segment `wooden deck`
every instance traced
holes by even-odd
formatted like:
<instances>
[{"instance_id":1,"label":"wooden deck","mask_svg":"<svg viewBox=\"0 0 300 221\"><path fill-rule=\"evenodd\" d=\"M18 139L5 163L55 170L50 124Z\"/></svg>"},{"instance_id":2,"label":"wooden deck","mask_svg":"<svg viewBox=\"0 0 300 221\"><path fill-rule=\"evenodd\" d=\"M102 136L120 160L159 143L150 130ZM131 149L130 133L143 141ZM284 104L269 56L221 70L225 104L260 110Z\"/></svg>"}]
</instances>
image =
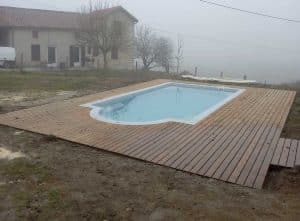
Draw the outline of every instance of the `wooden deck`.
<instances>
[{"instance_id":1,"label":"wooden deck","mask_svg":"<svg viewBox=\"0 0 300 221\"><path fill-rule=\"evenodd\" d=\"M300 158L298 149L299 142L289 140L280 140L280 135L292 104L295 96L295 92L269 89L247 88L243 94L231 101L196 125L190 125L172 122L157 125L137 126L114 125L94 120L89 115L90 109L82 107L80 105L100 99L142 88L168 82L165 80L157 80L143 83L70 100L0 115L0 124L47 135L51 135L74 142L79 143L142 160L184 171L253 188L262 188L267 173L271 163L293 166ZM292 146L288 150L284 147L288 144Z\"/></svg>"},{"instance_id":2,"label":"wooden deck","mask_svg":"<svg viewBox=\"0 0 300 221\"><path fill-rule=\"evenodd\" d=\"M289 139L281 138L278 142L272 158L271 164L277 166L292 168L298 166L300 166L300 140Z\"/></svg>"}]
</instances>

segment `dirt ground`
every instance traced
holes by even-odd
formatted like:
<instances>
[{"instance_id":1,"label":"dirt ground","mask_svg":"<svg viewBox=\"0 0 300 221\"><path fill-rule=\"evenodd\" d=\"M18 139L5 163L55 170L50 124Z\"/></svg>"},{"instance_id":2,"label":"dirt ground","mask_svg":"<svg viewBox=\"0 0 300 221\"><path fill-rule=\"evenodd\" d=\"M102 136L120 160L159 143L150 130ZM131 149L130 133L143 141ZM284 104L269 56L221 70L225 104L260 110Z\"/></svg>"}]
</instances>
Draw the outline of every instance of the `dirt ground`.
<instances>
[{"instance_id":1,"label":"dirt ground","mask_svg":"<svg viewBox=\"0 0 300 221\"><path fill-rule=\"evenodd\" d=\"M268 177L264 190L255 190L210 179L139 161L54 138L18 130L0 125L0 220L124 220L272 220L300 220L300 173L296 170L285 170L278 168L273 168ZM92 80L82 87L76 82L70 85L53 88L41 87L38 79L42 81L54 82L69 77L68 73L65 77L55 76L56 79L44 79L42 75L37 77L35 85L12 86L3 90L0 73L0 113L2 113L66 99L150 79L164 77L157 75L143 75L136 77L134 81L128 81L128 75L115 74L105 77L105 83L101 82L101 76L96 83L93 76L86 76ZM295 138L299 137L299 96L298 96L286 126L284 134ZM24 79L16 73L15 78Z\"/></svg>"}]
</instances>

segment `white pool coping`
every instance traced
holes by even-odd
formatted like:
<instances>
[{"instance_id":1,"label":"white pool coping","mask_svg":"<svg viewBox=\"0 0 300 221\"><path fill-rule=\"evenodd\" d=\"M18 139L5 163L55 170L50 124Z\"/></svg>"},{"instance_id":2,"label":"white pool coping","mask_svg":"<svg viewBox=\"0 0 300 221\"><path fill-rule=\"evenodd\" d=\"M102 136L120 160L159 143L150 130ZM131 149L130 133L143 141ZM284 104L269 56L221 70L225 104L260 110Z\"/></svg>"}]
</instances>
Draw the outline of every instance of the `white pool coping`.
<instances>
[{"instance_id":1,"label":"white pool coping","mask_svg":"<svg viewBox=\"0 0 300 221\"><path fill-rule=\"evenodd\" d=\"M208 77L201 77L190 75L183 75L180 77L196 80L203 81L207 81L225 83L230 83L247 84L254 84L258 82L256 80L252 80L236 79L228 79L224 78Z\"/></svg>"},{"instance_id":2,"label":"white pool coping","mask_svg":"<svg viewBox=\"0 0 300 221\"><path fill-rule=\"evenodd\" d=\"M245 89L226 87L195 84L186 83L170 82L165 83L129 92L103 99L102 99L85 104L80 105L80 106L89 108L93 109L90 112L90 117L96 120L105 122L107 123L123 125L151 125L164 123L171 122L183 123L193 125L195 125L226 104L243 93ZM163 87L167 85L173 85L171 84L178 85L182 85L198 87L211 88L219 90L236 90L236 92L222 101L196 116L191 120L181 120L170 118L159 120L154 121L136 122L129 122L117 121L109 119L103 117L99 114L102 108L94 105L97 104L123 97L130 95L135 94L160 87Z\"/></svg>"}]
</instances>

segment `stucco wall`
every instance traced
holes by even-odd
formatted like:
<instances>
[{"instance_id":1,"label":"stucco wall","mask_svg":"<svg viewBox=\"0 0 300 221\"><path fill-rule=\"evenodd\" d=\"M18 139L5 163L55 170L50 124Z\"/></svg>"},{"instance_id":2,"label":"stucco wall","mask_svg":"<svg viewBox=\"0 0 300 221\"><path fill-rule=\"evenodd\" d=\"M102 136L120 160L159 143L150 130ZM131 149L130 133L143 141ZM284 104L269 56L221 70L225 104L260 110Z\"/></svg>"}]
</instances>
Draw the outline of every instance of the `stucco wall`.
<instances>
[{"instance_id":1,"label":"stucco wall","mask_svg":"<svg viewBox=\"0 0 300 221\"><path fill-rule=\"evenodd\" d=\"M118 51L119 58L120 59L116 60L111 59L111 53L109 53L107 57L108 59L108 66L112 69L125 69L129 70L134 69L134 45L135 27L135 23L129 18L127 14L121 11L117 12L115 12L107 19L111 26L114 21L120 21L124 27L124 40ZM100 54L96 59L94 63L95 67L99 66L100 68L103 67L103 57L100 52Z\"/></svg>"},{"instance_id":2,"label":"stucco wall","mask_svg":"<svg viewBox=\"0 0 300 221\"><path fill-rule=\"evenodd\" d=\"M69 54L70 52L70 46L78 44L75 38L75 32L73 31L52 30L42 29L38 30L38 38L33 38L32 33L33 29L12 29L10 32L11 45L16 48L16 59L17 65L21 65L21 58L23 53L23 63L24 67L37 67L46 66L48 62L48 47L51 46L56 47L56 57L57 63L64 62L69 68L70 62ZM113 69L133 69L134 55L134 49L133 45L134 35L134 22L124 12L120 11L112 14L109 19L109 22L117 21L121 21L125 28L126 32L126 36L123 45L119 49L119 60L112 60L109 52L108 59L109 67ZM40 45L40 62L36 62L31 60L31 45L38 44ZM100 55L96 58L94 62L91 66L95 68L99 67L99 68L103 67L103 57L100 50Z\"/></svg>"},{"instance_id":3,"label":"stucco wall","mask_svg":"<svg viewBox=\"0 0 300 221\"><path fill-rule=\"evenodd\" d=\"M69 49L71 45L76 45L75 36L73 32L62 31L48 30L38 30L38 38L33 38L32 33L33 29L14 29L13 32L13 45L16 49L16 61L19 66L21 62L21 57L23 53L23 65L28 67L39 66L43 65L48 63L48 47L51 46L56 47L56 55L57 63L66 62L69 66ZM40 62L32 61L31 58L31 45L38 44L40 45Z\"/></svg>"}]
</instances>

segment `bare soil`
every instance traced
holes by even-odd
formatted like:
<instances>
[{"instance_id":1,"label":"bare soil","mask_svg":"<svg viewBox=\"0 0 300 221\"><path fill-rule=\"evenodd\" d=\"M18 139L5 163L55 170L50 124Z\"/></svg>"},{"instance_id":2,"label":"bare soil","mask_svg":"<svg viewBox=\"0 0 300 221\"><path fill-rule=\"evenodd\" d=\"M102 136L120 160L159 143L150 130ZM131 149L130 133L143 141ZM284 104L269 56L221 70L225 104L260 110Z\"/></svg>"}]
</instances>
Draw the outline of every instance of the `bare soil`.
<instances>
[{"instance_id":1,"label":"bare soil","mask_svg":"<svg viewBox=\"0 0 300 221\"><path fill-rule=\"evenodd\" d=\"M136 160L65 141L49 136L45 136L18 130L0 125L0 220L118 220L287 220L300 220L300 173L296 170L273 168L269 174L264 190L256 190L242 187L178 171L168 168ZM154 78L159 78L165 76L143 74L133 82L128 80L129 75L122 76L117 74L105 77L105 83L100 83L101 75L97 81L99 87L95 85L94 80L78 90L72 85L52 89L47 87L47 83L43 88L39 85L39 81L45 81L42 76L36 77L36 90L28 92L28 87L35 88L32 84L11 90L6 89L0 90L0 112L5 113L11 111L79 96ZM294 119L299 119L299 97L297 97L284 133L295 138L299 137L299 122ZM54 81L65 79L59 75ZM1 73L0 75L0 87L1 89ZM92 79L97 77L86 76ZM22 79L19 75L14 75Z\"/></svg>"}]
</instances>

